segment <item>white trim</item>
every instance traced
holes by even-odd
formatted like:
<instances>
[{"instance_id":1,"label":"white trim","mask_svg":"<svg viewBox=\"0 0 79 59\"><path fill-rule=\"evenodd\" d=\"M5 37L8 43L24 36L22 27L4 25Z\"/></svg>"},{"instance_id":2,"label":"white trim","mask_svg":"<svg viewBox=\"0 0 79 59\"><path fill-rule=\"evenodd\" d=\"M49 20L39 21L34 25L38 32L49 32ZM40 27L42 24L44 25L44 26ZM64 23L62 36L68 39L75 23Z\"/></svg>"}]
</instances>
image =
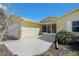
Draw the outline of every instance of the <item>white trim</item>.
<instances>
[{"instance_id":1,"label":"white trim","mask_svg":"<svg viewBox=\"0 0 79 59\"><path fill-rule=\"evenodd\" d=\"M72 22L75 21L79 21L79 20L70 20L72 21L67 21L67 31L69 32L73 32L72 29Z\"/></svg>"},{"instance_id":2,"label":"white trim","mask_svg":"<svg viewBox=\"0 0 79 59\"><path fill-rule=\"evenodd\" d=\"M67 21L67 30L68 32L72 32L72 21Z\"/></svg>"},{"instance_id":3,"label":"white trim","mask_svg":"<svg viewBox=\"0 0 79 59\"><path fill-rule=\"evenodd\" d=\"M40 23L43 24L52 24L52 22L47 22L45 23Z\"/></svg>"},{"instance_id":4,"label":"white trim","mask_svg":"<svg viewBox=\"0 0 79 59\"><path fill-rule=\"evenodd\" d=\"M52 32L52 23L51 25L51 34Z\"/></svg>"}]
</instances>

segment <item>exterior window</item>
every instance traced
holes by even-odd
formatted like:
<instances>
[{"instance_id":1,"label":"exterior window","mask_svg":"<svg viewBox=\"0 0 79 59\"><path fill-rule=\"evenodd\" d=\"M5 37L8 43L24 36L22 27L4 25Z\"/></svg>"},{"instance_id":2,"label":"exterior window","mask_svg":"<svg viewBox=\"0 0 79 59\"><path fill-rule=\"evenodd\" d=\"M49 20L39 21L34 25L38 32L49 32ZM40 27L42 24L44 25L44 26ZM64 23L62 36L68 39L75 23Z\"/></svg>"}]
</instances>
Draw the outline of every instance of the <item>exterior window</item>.
<instances>
[{"instance_id":1,"label":"exterior window","mask_svg":"<svg viewBox=\"0 0 79 59\"><path fill-rule=\"evenodd\" d=\"M72 24L72 31L75 32L79 32L79 21L73 21Z\"/></svg>"}]
</instances>

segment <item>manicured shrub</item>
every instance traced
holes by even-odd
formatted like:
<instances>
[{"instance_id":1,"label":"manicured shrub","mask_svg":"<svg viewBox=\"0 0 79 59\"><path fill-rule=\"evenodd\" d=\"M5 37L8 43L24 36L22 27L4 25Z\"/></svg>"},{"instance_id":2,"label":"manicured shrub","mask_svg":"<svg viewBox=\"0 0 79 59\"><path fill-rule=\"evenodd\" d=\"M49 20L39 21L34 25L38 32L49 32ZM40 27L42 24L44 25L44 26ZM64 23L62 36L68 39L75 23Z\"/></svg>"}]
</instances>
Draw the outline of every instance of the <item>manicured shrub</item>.
<instances>
[{"instance_id":1,"label":"manicured shrub","mask_svg":"<svg viewBox=\"0 0 79 59\"><path fill-rule=\"evenodd\" d=\"M75 38L73 33L64 31L61 31L57 33L55 37L56 38L56 42L57 40L59 44L71 44L75 41L74 37Z\"/></svg>"}]
</instances>

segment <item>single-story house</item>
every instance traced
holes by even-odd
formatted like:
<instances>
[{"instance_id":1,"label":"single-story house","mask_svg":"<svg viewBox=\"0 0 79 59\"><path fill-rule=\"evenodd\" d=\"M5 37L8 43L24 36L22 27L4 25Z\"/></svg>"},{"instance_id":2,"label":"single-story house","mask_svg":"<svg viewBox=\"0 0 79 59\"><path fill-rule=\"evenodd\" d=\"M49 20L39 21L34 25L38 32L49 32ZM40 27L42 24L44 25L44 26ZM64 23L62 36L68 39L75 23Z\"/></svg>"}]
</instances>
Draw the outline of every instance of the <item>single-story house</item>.
<instances>
[{"instance_id":1,"label":"single-story house","mask_svg":"<svg viewBox=\"0 0 79 59\"><path fill-rule=\"evenodd\" d=\"M35 22L30 20L31 19L27 19L25 18L12 15L9 16L9 18L7 30L6 32L8 36L13 37L17 39L21 38L25 38L33 36L38 35L44 32L49 33L53 33L53 34L58 32L62 30L64 30L70 32L78 33L79 31L79 9L77 9L68 13L63 16L59 17L54 17L50 16L44 19L39 22Z\"/></svg>"},{"instance_id":2,"label":"single-story house","mask_svg":"<svg viewBox=\"0 0 79 59\"><path fill-rule=\"evenodd\" d=\"M77 33L75 34L79 33L79 9L77 9L75 10L70 12L62 16L57 18L58 17L51 17L51 16L44 19L39 22L42 24L42 30L43 32L52 33L56 33L63 30L65 31L72 32Z\"/></svg>"}]
</instances>

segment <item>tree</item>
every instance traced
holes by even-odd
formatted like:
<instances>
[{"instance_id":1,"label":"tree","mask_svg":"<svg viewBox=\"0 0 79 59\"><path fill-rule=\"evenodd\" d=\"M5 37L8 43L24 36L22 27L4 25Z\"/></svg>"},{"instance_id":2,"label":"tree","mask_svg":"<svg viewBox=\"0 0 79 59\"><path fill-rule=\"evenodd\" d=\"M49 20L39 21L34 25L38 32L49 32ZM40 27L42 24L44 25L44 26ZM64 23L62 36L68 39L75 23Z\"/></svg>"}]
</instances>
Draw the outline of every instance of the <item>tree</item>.
<instances>
[{"instance_id":1,"label":"tree","mask_svg":"<svg viewBox=\"0 0 79 59\"><path fill-rule=\"evenodd\" d=\"M9 17L9 13L8 10L9 12L8 7L6 10L3 5L1 6L0 4L0 40L1 42L4 37L5 36L8 25Z\"/></svg>"}]
</instances>

